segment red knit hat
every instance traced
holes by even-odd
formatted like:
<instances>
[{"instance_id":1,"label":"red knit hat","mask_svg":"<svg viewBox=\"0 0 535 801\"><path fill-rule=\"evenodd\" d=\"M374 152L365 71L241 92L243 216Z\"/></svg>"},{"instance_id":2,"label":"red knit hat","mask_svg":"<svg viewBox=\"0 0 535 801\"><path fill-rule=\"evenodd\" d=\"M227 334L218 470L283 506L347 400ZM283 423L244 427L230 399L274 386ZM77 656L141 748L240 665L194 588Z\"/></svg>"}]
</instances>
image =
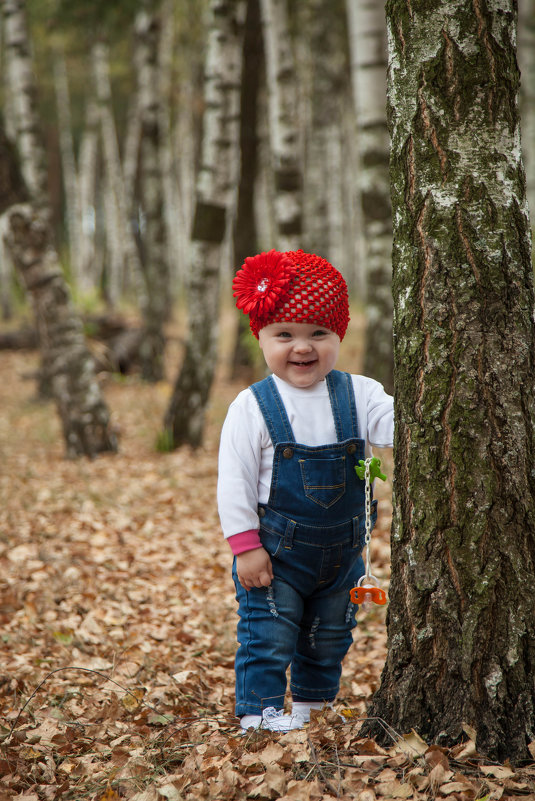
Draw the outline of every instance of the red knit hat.
<instances>
[{"instance_id":1,"label":"red knit hat","mask_svg":"<svg viewBox=\"0 0 535 801\"><path fill-rule=\"evenodd\" d=\"M264 326L277 322L311 323L332 330L343 340L349 320L348 292L344 277L328 261L316 255L305 253L301 250L282 253L273 250L246 259L233 281L233 292L237 307L250 316L250 329L257 339L259 332Z\"/></svg>"}]
</instances>

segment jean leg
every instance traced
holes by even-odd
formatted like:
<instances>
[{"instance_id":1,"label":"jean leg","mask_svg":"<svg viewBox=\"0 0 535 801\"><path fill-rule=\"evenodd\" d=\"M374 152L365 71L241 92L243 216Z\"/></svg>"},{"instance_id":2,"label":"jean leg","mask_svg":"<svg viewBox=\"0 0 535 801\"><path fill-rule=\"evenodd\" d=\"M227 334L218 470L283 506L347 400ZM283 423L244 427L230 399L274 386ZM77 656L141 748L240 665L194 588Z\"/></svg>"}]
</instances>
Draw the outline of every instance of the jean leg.
<instances>
[{"instance_id":1,"label":"jean leg","mask_svg":"<svg viewBox=\"0 0 535 801\"><path fill-rule=\"evenodd\" d=\"M235 659L236 689L236 715L261 714L264 708L272 706L278 709L283 708L286 688L286 670L292 659L299 634L299 626L303 612L303 600L298 592L281 579L275 578L269 588L253 588L247 591L241 586L234 571L237 598L239 605L238 640L240 644Z\"/></svg>"},{"instance_id":2,"label":"jean leg","mask_svg":"<svg viewBox=\"0 0 535 801\"><path fill-rule=\"evenodd\" d=\"M306 601L295 653L292 661L291 680L290 686L294 699L325 701L333 701L338 692L343 660L353 641L352 631L356 625L355 614L358 608L350 599L349 592L364 572L362 557L353 553L349 557L350 564L338 574L334 582L311 596Z\"/></svg>"}]
</instances>

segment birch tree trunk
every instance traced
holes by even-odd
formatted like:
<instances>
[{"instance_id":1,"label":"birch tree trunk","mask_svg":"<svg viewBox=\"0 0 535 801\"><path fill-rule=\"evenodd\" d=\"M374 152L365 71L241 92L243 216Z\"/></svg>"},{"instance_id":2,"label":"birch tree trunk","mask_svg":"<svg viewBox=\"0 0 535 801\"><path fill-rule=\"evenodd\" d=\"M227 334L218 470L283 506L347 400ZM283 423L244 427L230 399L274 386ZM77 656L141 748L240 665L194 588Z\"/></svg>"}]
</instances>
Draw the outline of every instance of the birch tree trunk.
<instances>
[{"instance_id":1,"label":"birch tree trunk","mask_svg":"<svg viewBox=\"0 0 535 801\"><path fill-rule=\"evenodd\" d=\"M79 284L82 291L96 290L100 283L100 273L97 269L97 262L101 262L102 258L97 256L96 234L97 222L97 199L96 195L98 150L98 113L95 101L91 97L87 103L85 123L79 150L79 181L81 228L78 246L80 271L79 276Z\"/></svg>"},{"instance_id":2,"label":"birch tree trunk","mask_svg":"<svg viewBox=\"0 0 535 801\"><path fill-rule=\"evenodd\" d=\"M346 82L346 54L345 41L346 33L338 4L332 0L313 0L304 5L297 20L305 45L302 49L299 81L307 110L304 123L305 131L304 196L303 205L304 212L303 241L305 249L322 255L334 264L346 275L348 266L344 261L343 237L342 178L340 158L341 136L341 114L344 103L344 86Z\"/></svg>"},{"instance_id":3,"label":"birch tree trunk","mask_svg":"<svg viewBox=\"0 0 535 801\"><path fill-rule=\"evenodd\" d=\"M29 34L27 25L25 0L3 0L5 55L8 78L8 89L10 97L10 106L14 114L14 129L23 177L33 202L50 215L47 180L46 154L36 102L37 93L34 75Z\"/></svg>"},{"instance_id":4,"label":"birch tree trunk","mask_svg":"<svg viewBox=\"0 0 535 801\"><path fill-rule=\"evenodd\" d=\"M0 304L2 319L7 320L11 318L13 311L13 307L11 287L11 279L14 272L14 268L11 261L7 250L4 246L3 240L2 229L0 231ZM12 104L5 75L5 69L1 70L1 88L4 99L3 108L3 114L5 131L10 140L14 141L16 137L16 133L14 129L13 122L15 115L12 109ZM0 13L0 64L3 66L5 62L4 51L4 29L5 23L2 15ZM0 229L2 226L2 220L0 220Z\"/></svg>"},{"instance_id":5,"label":"birch tree trunk","mask_svg":"<svg viewBox=\"0 0 535 801\"><path fill-rule=\"evenodd\" d=\"M7 320L11 319L13 312L13 307L11 293L11 280L13 272L13 266L7 250L4 245L3 238L3 221L0 217L0 312L2 320Z\"/></svg>"},{"instance_id":6,"label":"birch tree trunk","mask_svg":"<svg viewBox=\"0 0 535 801\"><path fill-rule=\"evenodd\" d=\"M177 284L180 273L179 263L183 250L184 239L189 239L190 227L185 225L180 199L175 155L173 151L173 135L171 114L173 93L173 52L176 45L176 39L174 27L174 0L163 0L161 7L162 26L159 50L159 65L158 86L160 97L159 125L161 134L160 141L160 154L164 200L166 255L172 292Z\"/></svg>"},{"instance_id":7,"label":"birch tree trunk","mask_svg":"<svg viewBox=\"0 0 535 801\"><path fill-rule=\"evenodd\" d=\"M86 346L81 322L72 305L68 289L54 248L51 243L51 227L46 210L38 209L23 201L29 196L22 177L17 168L16 157L4 133L0 128L0 214L4 213L3 230L4 240L24 284L34 304L41 348L46 356L53 397L62 423L67 455L71 457L82 455L93 456L103 451L116 451L117 443L111 425L108 411L95 376L93 359Z\"/></svg>"},{"instance_id":8,"label":"birch tree trunk","mask_svg":"<svg viewBox=\"0 0 535 801\"><path fill-rule=\"evenodd\" d=\"M175 227L175 234L178 238L177 247L177 266L179 283L184 286L187 282L187 275L189 270L190 250L190 238L195 204L196 168L197 163L196 152L196 131L198 127L194 110L196 91L196 86L191 82L181 88L181 99L177 113L177 118L172 133L172 147L177 181L176 186L178 194L178 216Z\"/></svg>"},{"instance_id":9,"label":"birch tree trunk","mask_svg":"<svg viewBox=\"0 0 535 801\"><path fill-rule=\"evenodd\" d=\"M108 413L95 378L92 358L85 344L81 321L71 303L69 293L53 243L48 194L45 151L40 134L41 130L37 109L37 91L34 76L24 0L5 0L3 7L6 56L15 120L16 139L22 175L32 205L19 205L9 210L5 224L5 240L12 259L33 302L39 339L41 359L39 394L43 397L53 396L61 418L68 456L116 449L115 438L110 430Z\"/></svg>"},{"instance_id":10,"label":"birch tree trunk","mask_svg":"<svg viewBox=\"0 0 535 801\"><path fill-rule=\"evenodd\" d=\"M463 737L463 723L476 730L478 751L497 761L529 759L527 748L535 733L535 349L533 277L524 172L521 158L517 96L519 80L515 57L516 3L457 0L408 6L404 0L389 0L387 7L390 63L389 111L392 134L392 190L394 229L395 363L396 367L395 494L387 660L381 684L367 715L380 718L401 733L416 729L424 738L445 745Z\"/></svg>"},{"instance_id":11,"label":"birch tree trunk","mask_svg":"<svg viewBox=\"0 0 535 801\"><path fill-rule=\"evenodd\" d=\"M142 266L146 289L143 309L144 333L140 348L142 377L146 380L155 381L162 380L164 373L163 363L165 343L163 325L169 315L171 290L166 252L161 142L161 99L159 89L160 74L159 65L159 47L161 28L161 21L157 13L159 2L155 0L145 0L143 9L136 17L136 32L139 62L138 85L141 125L140 180L141 201L144 217L144 229L142 239Z\"/></svg>"},{"instance_id":12,"label":"birch tree trunk","mask_svg":"<svg viewBox=\"0 0 535 801\"><path fill-rule=\"evenodd\" d=\"M366 302L367 322L367 345L365 352L364 373L380 381L391 394L393 387L392 302L391 278L392 223L389 174L389 151L390 145L386 114L386 29L383 5L375 0L346 0L351 62L352 83L357 127L357 139L359 154L358 183L363 222L365 269L367 280Z\"/></svg>"},{"instance_id":13,"label":"birch tree trunk","mask_svg":"<svg viewBox=\"0 0 535 801\"><path fill-rule=\"evenodd\" d=\"M358 172L358 158L356 136L356 123L353 103L345 103L342 112L341 122L342 162L342 204L344 217L343 236L343 242L344 256L343 263L346 267L345 276L350 296L355 295L360 298L365 298L365 259L362 254L363 240L362 210L355 189L355 176Z\"/></svg>"},{"instance_id":14,"label":"birch tree trunk","mask_svg":"<svg viewBox=\"0 0 535 801\"><path fill-rule=\"evenodd\" d=\"M54 66L54 80L58 119L63 181L65 196L65 202L71 278L75 285L79 286L82 267L81 261L82 219L81 202L77 168L74 150L66 60L64 52L59 52L56 56Z\"/></svg>"},{"instance_id":15,"label":"birch tree trunk","mask_svg":"<svg viewBox=\"0 0 535 801\"><path fill-rule=\"evenodd\" d=\"M301 242L303 221L302 196L302 166L300 158L297 119L297 100L296 73L288 25L286 0L261 0L261 8L268 94L270 148L275 187L275 213L278 239L276 246L280 251L295 250L302 246Z\"/></svg>"},{"instance_id":16,"label":"birch tree trunk","mask_svg":"<svg viewBox=\"0 0 535 801\"><path fill-rule=\"evenodd\" d=\"M258 138L258 107L263 67L263 50L259 0L248 0L243 43L243 59L240 104L240 132L239 136L240 168L236 215L233 233L234 259L237 269L241 266L246 258L258 251L255 200L257 181L259 147ZM252 380L251 352L246 343L249 337L248 318L241 313L237 318L237 332L232 363L232 378L248 376Z\"/></svg>"},{"instance_id":17,"label":"birch tree trunk","mask_svg":"<svg viewBox=\"0 0 535 801\"><path fill-rule=\"evenodd\" d=\"M211 18L207 45L204 90L204 108L201 162L198 178L191 248L191 269L188 291L188 331L184 359L164 421L169 447L175 447L186 443L195 447L201 445L204 428L205 412L216 366L219 304L220 259L230 211L234 202L237 179L237 156L243 28L246 8L243 0L212 0L210 10Z\"/></svg>"},{"instance_id":18,"label":"birch tree trunk","mask_svg":"<svg viewBox=\"0 0 535 801\"><path fill-rule=\"evenodd\" d=\"M535 0L519 0L518 5L519 13L518 36L518 59L521 72L521 92L522 142L527 178L527 195L532 223L535 218Z\"/></svg>"},{"instance_id":19,"label":"birch tree trunk","mask_svg":"<svg viewBox=\"0 0 535 801\"><path fill-rule=\"evenodd\" d=\"M113 307L120 297L126 258L127 214L124 193L124 187L115 127L111 107L111 91L108 72L108 48L103 42L96 42L92 49L92 62L96 93L97 109L100 125L104 171L103 188L104 196L103 200L106 224L106 270L105 293L108 300Z\"/></svg>"},{"instance_id":20,"label":"birch tree trunk","mask_svg":"<svg viewBox=\"0 0 535 801\"><path fill-rule=\"evenodd\" d=\"M140 149L142 124L141 115L141 108L139 100L139 92L133 92L128 103L126 130L123 148L122 169L124 192L124 205L128 219L132 221L134 233L134 238L141 236L139 229L140 225L140 216L139 199L137 189L139 169ZM136 45L133 60L137 75L139 75L140 65L140 56L136 38Z\"/></svg>"},{"instance_id":21,"label":"birch tree trunk","mask_svg":"<svg viewBox=\"0 0 535 801\"><path fill-rule=\"evenodd\" d=\"M106 215L106 232L109 260L107 265L108 275L107 289L109 301L114 305L119 299L127 271L136 289L140 289L140 278L141 270L138 253L129 218L123 175L111 102L111 87L109 78L108 47L103 41L94 43L92 50L92 60L95 83L98 113L100 121L105 178L105 190L108 194L105 201Z\"/></svg>"}]
</instances>

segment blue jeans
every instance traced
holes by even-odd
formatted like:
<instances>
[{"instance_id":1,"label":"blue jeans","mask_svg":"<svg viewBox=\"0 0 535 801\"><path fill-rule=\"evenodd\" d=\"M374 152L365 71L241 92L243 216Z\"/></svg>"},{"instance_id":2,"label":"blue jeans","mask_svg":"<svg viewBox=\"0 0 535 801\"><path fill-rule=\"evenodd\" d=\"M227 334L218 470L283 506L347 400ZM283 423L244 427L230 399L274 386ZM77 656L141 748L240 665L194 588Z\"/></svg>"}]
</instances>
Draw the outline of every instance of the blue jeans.
<instances>
[{"instance_id":1,"label":"blue jeans","mask_svg":"<svg viewBox=\"0 0 535 801\"><path fill-rule=\"evenodd\" d=\"M246 591L238 582L235 567L233 573L239 606L238 640L240 644L235 661L236 683L236 715L259 714L267 707L283 708L287 683L286 670L291 665L291 690L294 700L332 701L338 693L342 661L351 644L357 606L350 601L349 592L365 571L361 554L364 520L356 531L343 539L325 544L325 529L318 529L317 533L301 527L288 548L285 537L270 531L261 530L262 543L271 556L275 577L270 587Z\"/></svg>"}]
</instances>

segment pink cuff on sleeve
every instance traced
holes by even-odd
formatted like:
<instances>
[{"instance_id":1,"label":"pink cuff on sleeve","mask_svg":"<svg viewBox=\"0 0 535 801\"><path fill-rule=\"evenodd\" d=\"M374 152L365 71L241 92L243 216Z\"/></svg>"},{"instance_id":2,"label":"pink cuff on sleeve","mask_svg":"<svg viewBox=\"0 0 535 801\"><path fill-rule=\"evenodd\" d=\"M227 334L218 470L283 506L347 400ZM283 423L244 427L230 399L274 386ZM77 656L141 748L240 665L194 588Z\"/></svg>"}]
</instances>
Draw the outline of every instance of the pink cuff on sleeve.
<instances>
[{"instance_id":1,"label":"pink cuff on sleeve","mask_svg":"<svg viewBox=\"0 0 535 801\"><path fill-rule=\"evenodd\" d=\"M238 533L227 538L229 544L234 555L238 555L241 553L258 548L262 546L259 535L258 529L254 529Z\"/></svg>"}]
</instances>

